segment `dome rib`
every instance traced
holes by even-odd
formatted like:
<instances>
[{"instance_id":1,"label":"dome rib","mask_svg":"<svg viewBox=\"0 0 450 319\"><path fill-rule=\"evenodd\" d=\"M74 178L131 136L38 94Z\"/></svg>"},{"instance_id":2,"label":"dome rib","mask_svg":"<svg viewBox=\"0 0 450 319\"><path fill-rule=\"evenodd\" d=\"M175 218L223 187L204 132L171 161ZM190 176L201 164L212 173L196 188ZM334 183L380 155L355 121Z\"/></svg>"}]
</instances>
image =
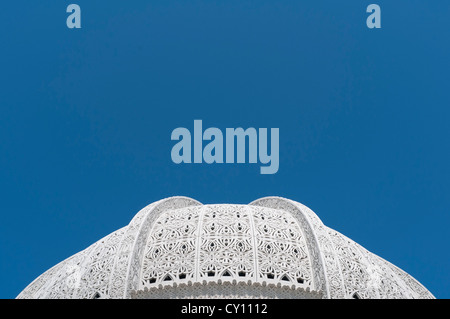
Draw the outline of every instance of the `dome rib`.
<instances>
[{"instance_id":1,"label":"dome rib","mask_svg":"<svg viewBox=\"0 0 450 319\"><path fill-rule=\"evenodd\" d=\"M269 196L258 199L250 203L249 205L261 206L276 209L289 210L292 215L296 217L304 232L307 238L309 235L308 247L312 256L318 256L312 261L315 262L314 268L318 273L315 277L315 284L316 290L324 291L324 297L329 299L330 293L329 284L325 264L325 259L320 248L319 240L316 235L316 228L311 220L312 218L316 224L323 226L323 224L316 214L312 212L308 214L306 214L300 205L296 202L285 198L274 196Z\"/></svg>"},{"instance_id":2,"label":"dome rib","mask_svg":"<svg viewBox=\"0 0 450 319\"><path fill-rule=\"evenodd\" d=\"M126 266L126 276L123 287L120 285L121 281L116 282L114 289L115 294L110 297L123 298L128 298L130 291L137 288L138 272L138 268L142 259L142 246L145 242L151 227L158 216L168 209L180 208L195 205L202 205L201 203L188 197L181 196L177 196L164 199L149 205L138 213L132 220L128 226L128 231L126 235L116 264L118 268L116 273L123 274L123 270ZM130 248L129 244L131 240L133 241Z\"/></svg>"}]
</instances>

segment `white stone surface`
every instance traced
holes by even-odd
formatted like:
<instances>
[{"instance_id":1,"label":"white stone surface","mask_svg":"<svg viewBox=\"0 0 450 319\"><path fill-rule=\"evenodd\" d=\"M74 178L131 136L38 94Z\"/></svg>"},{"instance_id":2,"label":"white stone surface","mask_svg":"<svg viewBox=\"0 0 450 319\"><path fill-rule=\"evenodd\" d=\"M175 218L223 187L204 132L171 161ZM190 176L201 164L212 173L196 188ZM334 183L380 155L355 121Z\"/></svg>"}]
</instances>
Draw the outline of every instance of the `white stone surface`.
<instances>
[{"instance_id":1,"label":"white stone surface","mask_svg":"<svg viewBox=\"0 0 450 319\"><path fill-rule=\"evenodd\" d=\"M338 232L325 226L315 213L307 207L294 201L278 197L268 197L256 200L248 205L221 204L215 205L203 205L197 201L186 197L172 197L151 204L138 212L128 225L114 232L50 269L36 279L21 292L17 298L224 298L435 298L432 294L409 274L370 252Z\"/></svg>"}]
</instances>

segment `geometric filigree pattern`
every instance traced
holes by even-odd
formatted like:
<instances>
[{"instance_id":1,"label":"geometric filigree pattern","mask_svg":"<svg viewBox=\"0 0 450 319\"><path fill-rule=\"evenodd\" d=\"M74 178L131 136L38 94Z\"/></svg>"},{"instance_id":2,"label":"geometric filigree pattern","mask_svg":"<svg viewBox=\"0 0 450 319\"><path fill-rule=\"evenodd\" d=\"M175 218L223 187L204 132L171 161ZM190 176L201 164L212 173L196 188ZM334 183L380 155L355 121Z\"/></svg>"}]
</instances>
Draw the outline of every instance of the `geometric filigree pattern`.
<instances>
[{"instance_id":1,"label":"geometric filigree pattern","mask_svg":"<svg viewBox=\"0 0 450 319\"><path fill-rule=\"evenodd\" d=\"M254 262L255 258L253 231L251 223L251 216L244 206L232 205L212 205L203 207L197 244L198 254L198 268L197 281L215 281L220 278L227 280L237 279L242 281L254 278L255 268Z\"/></svg>"},{"instance_id":2,"label":"geometric filigree pattern","mask_svg":"<svg viewBox=\"0 0 450 319\"><path fill-rule=\"evenodd\" d=\"M195 275L194 268L196 256L196 251L195 244L198 231L198 224L199 216L198 211L189 207L184 210L171 210L162 215L157 219L149 236L147 245L144 251L144 257L140 276L141 282L141 286L148 287L170 281L181 280L193 280Z\"/></svg>"},{"instance_id":3,"label":"geometric filigree pattern","mask_svg":"<svg viewBox=\"0 0 450 319\"><path fill-rule=\"evenodd\" d=\"M278 197L261 198L247 205L205 205L186 197L172 197L151 204L138 212L128 225L101 239L84 250L61 262L39 276L22 291L17 298L226 298L435 298L428 290L410 275L336 231L325 226L316 214L309 208L294 201Z\"/></svg>"},{"instance_id":4,"label":"geometric filigree pattern","mask_svg":"<svg viewBox=\"0 0 450 319\"><path fill-rule=\"evenodd\" d=\"M226 281L279 283L295 287L312 288L311 267L305 242L297 220L284 212L271 209L241 205L206 205L166 211L155 223L148 237L141 272L141 289L174 283Z\"/></svg>"},{"instance_id":5,"label":"geometric filigree pattern","mask_svg":"<svg viewBox=\"0 0 450 319\"><path fill-rule=\"evenodd\" d=\"M290 215L283 211L257 207L253 207L257 244L258 279L281 281L303 287L312 287L312 269L307 246L303 235L297 220Z\"/></svg>"}]
</instances>

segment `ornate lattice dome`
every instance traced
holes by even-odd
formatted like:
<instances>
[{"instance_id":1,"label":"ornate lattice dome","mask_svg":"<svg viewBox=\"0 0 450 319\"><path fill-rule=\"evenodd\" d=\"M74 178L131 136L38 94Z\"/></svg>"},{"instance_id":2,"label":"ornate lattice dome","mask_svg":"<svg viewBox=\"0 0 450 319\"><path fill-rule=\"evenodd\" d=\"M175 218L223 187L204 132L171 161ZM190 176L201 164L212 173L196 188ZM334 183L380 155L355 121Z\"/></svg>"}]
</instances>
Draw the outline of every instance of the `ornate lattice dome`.
<instances>
[{"instance_id":1,"label":"ornate lattice dome","mask_svg":"<svg viewBox=\"0 0 450 319\"><path fill-rule=\"evenodd\" d=\"M410 275L336 231L325 226L314 212L300 203L279 197L262 198L247 205L204 205L187 197L172 197L151 204L138 212L128 225L114 232L50 269L36 279L19 294L19 298L253 298L434 298L432 294Z\"/></svg>"}]
</instances>

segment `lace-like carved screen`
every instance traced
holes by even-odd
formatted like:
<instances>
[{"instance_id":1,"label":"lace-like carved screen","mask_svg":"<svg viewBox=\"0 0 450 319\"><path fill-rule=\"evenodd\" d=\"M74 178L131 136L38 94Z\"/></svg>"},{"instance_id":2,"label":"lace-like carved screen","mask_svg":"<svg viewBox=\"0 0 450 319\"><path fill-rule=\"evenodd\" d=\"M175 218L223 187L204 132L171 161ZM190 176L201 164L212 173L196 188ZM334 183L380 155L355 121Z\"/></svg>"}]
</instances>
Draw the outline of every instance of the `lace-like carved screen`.
<instances>
[{"instance_id":1,"label":"lace-like carved screen","mask_svg":"<svg viewBox=\"0 0 450 319\"><path fill-rule=\"evenodd\" d=\"M140 278L141 289L169 285L176 283L224 281L280 283L284 285L306 288L312 286L311 266L304 237L297 221L289 214L279 210L239 205L208 205L167 211L157 219L148 237Z\"/></svg>"}]
</instances>

